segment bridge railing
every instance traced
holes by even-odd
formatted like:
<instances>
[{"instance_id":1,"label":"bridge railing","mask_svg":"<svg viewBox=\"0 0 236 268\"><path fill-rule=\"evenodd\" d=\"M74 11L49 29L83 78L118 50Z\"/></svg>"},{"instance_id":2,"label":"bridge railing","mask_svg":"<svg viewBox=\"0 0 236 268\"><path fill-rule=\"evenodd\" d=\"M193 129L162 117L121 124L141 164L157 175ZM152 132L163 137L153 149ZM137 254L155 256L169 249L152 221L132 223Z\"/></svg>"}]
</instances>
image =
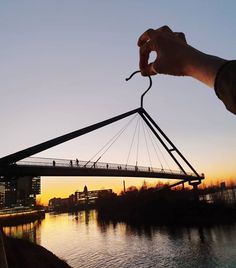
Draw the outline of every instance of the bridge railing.
<instances>
[{"instance_id":1,"label":"bridge railing","mask_svg":"<svg viewBox=\"0 0 236 268\"><path fill-rule=\"evenodd\" d=\"M100 162L86 161L80 160L58 159L46 158L34 157L30 157L23 160L17 162L16 165L33 166L45 166L49 167L51 166L60 167L81 168L89 168L113 170L123 170L127 171L146 172L160 173L173 174L178 174L183 175L184 173L182 171L178 170L179 171L174 170L150 167L129 165L113 163ZM195 176L195 174L188 172L187 175L190 176Z\"/></svg>"}]
</instances>

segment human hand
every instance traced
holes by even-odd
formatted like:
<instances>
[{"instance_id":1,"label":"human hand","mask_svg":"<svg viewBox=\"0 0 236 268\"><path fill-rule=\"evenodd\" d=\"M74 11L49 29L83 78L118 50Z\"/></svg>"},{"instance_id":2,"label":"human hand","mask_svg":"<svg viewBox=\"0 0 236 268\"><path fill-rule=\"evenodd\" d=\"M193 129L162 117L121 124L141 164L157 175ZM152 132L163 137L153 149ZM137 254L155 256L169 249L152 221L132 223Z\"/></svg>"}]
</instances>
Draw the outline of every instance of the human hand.
<instances>
[{"instance_id":1,"label":"human hand","mask_svg":"<svg viewBox=\"0 0 236 268\"><path fill-rule=\"evenodd\" d=\"M225 62L225 60L214 56L208 55L198 50L187 44L185 36L182 32L174 32L167 26L163 26L155 30L150 29L145 32L139 37L138 44L140 48L140 62L139 64L141 73L145 76L158 74L165 74L181 76L191 76L201 81L211 87L213 87L216 74L221 64ZM151 63L148 62L151 51L158 53L156 59Z\"/></svg>"},{"instance_id":2,"label":"human hand","mask_svg":"<svg viewBox=\"0 0 236 268\"><path fill-rule=\"evenodd\" d=\"M179 75L187 75L186 70L186 66L189 59L188 58L194 49L187 44L186 39L184 34L179 32L173 32L168 26L164 26L156 30L150 29L145 32L139 37L138 44L140 48L140 68L142 75L154 75L158 73L162 74ZM149 56L152 51L156 52L157 56L154 62L148 64Z\"/></svg>"}]
</instances>

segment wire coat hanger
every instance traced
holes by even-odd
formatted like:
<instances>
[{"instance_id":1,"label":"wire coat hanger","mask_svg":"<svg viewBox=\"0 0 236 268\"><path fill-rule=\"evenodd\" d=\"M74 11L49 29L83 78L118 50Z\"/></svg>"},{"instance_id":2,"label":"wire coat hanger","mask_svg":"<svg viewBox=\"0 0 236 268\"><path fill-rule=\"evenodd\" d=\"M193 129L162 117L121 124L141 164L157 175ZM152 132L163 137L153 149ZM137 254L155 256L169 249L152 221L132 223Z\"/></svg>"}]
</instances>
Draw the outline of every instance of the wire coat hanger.
<instances>
[{"instance_id":1,"label":"wire coat hanger","mask_svg":"<svg viewBox=\"0 0 236 268\"><path fill-rule=\"evenodd\" d=\"M152 86L152 80L151 76L148 76L149 80L149 86L146 90L141 96L141 108L143 108L143 99L145 95L150 89ZM141 72L140 70L133 72L129 77L125 79L127 81L131 79L134 75Z\"/></svg>"}]
</instances>

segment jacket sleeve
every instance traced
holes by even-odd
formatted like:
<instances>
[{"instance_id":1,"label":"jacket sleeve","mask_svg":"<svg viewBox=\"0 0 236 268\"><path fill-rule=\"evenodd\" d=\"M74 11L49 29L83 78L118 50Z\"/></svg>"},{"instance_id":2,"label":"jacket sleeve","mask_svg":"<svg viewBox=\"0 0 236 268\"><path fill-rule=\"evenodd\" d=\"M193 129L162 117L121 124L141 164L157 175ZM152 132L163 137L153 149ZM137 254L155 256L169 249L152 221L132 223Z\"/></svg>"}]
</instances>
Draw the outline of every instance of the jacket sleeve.
<instances>
[{"instance_id":1,"label":"jacket sleeve","mask_svg":"<svg viewBox=\"0 0 236 268\"><path fill-rule=\"evenodd\" d=\"M223 102L227 109L228 110L233 113L236 114L236 60L232 60L234 61L228 61L221 66L218 71L216 77L214 86L216 94L221 101Z\"/></svg>"}]
</instances>

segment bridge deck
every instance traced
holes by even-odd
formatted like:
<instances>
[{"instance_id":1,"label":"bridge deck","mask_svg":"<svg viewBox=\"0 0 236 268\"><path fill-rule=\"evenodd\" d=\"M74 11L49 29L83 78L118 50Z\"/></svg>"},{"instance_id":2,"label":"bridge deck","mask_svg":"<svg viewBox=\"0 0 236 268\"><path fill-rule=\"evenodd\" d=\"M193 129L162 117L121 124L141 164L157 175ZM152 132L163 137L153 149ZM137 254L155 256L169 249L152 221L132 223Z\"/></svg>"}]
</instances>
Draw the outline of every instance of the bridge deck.
<instances>
[{"instance_id":1,"label":"bridge deck","mask_svg":"<svg viewBox=\"0 0 236 268\"><path fill-rule=\"evenodd\" d=\"M141 166L137 166L118 164L111 163L95 162L68 160L57 159L33 158L29 158L23 161L20 161L15 164L3 167L0 167L0 175L5 176L90 176L107 177L105 176L114 177L134 177L155 178L178 179L188 181L199 180L199 177L192 173L185 174L181 171L175 171Z\"/></svg>"}]
</instances>

